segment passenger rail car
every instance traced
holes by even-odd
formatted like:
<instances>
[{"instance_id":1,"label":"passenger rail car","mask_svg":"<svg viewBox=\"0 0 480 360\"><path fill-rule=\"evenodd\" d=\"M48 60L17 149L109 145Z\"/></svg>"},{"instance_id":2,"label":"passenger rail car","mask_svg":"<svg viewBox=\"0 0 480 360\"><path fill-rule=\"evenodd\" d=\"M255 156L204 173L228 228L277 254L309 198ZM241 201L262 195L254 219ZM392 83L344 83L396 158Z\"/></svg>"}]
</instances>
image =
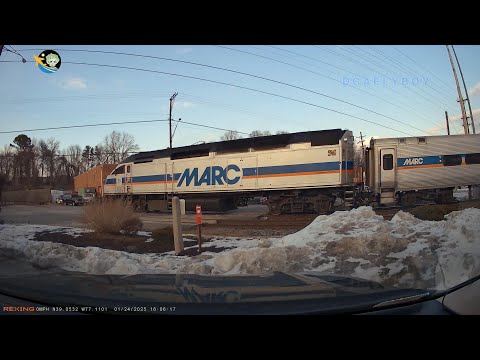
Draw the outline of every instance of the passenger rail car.
<instances>
[{"instance_id":1,"label":"passenger rail car","mask_svg":"<svg viewBox=\"0 0 480 360\"><path fill-rule=\"evenodd\" d=\"M480 185L480 134L471 134L469 135L454 135L372 139L366 153L366 183L377 196L380 204L389 204L398 203L405 206L412 205L422 200L433 200L439 203L453 201L453 189L457 186Z\"/></svg>"},{"instance_id":2,"label":"passenger rail car","mask_svg":"<svg viewBox=\"0 0 480 360\"><path fill-rule=\"evenodd\" d=\"M330 209L337 197L353 201L353 167L354 147L352 132L348 130L336 129L330 130L303 132L233 140L138 153L127 158L106 178L104 196L125 196L132 200L141 210L167 210L171 201L171 197L177 195L186 199L187 209L192 209L196 203L203 203L205 209L225 209L244 204L249 197L258 196L268 196L268 205L272 213L313 211L321 213Z\"/></svg>"}]
</instances>

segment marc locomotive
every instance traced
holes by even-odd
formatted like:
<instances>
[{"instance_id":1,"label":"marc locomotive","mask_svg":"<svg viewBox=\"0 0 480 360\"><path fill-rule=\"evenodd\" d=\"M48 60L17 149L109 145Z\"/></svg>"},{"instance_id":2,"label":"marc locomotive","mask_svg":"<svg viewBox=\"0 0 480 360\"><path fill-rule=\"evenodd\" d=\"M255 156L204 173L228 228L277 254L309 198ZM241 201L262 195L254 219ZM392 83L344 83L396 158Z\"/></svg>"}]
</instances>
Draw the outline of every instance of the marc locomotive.
<instances>
[{"instance_id":1,"label":"marc locomotive","mask_svg":"<svg viewBox=\"0 0 480 360\"><path fill-rule=\"evenodd\" d=\"M381 205L394 204L411 205L424 200L447 202L453 200L453 190L455 186L475 185L480 183L480 135L462 135L372 139L365 152L365 164L366 186L354 182L354 138L350 130L335 129L293 133L217 142L139 153L126 158L106 179L104 194L108 196L126 197L142 210L168 210L173 196L177 195L186 200L187 209L192 209L197 204L201 204L207 209L223 210L246 204L248 199L255 196L266 196L270 212L274 214L302 212L326 213L337 205L350 207L362 204L373 204Z\"/></svg>"}]
</instances>

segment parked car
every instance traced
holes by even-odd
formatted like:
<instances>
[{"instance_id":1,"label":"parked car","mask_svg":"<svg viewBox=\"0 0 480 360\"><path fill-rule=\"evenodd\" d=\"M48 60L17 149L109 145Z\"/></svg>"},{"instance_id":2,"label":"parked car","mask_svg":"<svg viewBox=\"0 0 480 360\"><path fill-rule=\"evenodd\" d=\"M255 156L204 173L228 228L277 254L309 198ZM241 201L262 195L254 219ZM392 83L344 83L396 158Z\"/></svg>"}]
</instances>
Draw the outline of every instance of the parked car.
<instances>
[{"instance_id":1,"label":"parked car","mask_svg":"<svg viewBox=\"0 0 480 360\"><path fill-rule=\"evenodd\" d=\"M67 197L64 196L63 202L65 205L80 206L85 204L83 197L78 195L71 195Z\"/></svg>"},{"instance_id":2,"label":"parked car","mask_svg":"<svg viewBox=\"0 0 480 360\"><path fill-rule=\"evenodd\" d=\"M63 194L61 195L56 199L56 203L59 204L63 204L66 199L70 199L72 195L70 194Z\"/></svg>"},{"instance_id":3,"label":"parked car","mask_svg":"<svg viewBox=\"0 0 480 360\"><path fill-rule=\"evenodd\" d=\"M94 199L95 201L95 194L93 193L85 193L83 196L84 203L89 203L93 201Z\"/></svg>"}]
</instances>

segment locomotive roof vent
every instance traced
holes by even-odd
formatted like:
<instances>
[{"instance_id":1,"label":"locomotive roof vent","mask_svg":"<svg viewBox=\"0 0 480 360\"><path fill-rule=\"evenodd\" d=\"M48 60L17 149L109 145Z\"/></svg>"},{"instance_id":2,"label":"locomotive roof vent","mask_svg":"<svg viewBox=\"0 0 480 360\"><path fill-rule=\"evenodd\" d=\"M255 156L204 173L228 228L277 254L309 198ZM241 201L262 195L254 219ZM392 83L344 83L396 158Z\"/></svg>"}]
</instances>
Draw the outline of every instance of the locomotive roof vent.
<instances>
[{"instance_id":1,"label":"locomotive roof vent","mask_svg":"<svg viewBox=\"0 0 480 360\"><path fill-rule=\"evenodd\" d=\"M418 143L421 144L426 144L426 138L424 137L418 137Z\"/></svg>"},{"instance_id":2,"label":"locomotive roof vent","mask_svg":"<svg viewBox=\"0 0 480 360\"><path fill-rule=\"evenodd\" d=\"M406 144L406 138L399 138L399 144Z\"/></svg>"}]
</instances>

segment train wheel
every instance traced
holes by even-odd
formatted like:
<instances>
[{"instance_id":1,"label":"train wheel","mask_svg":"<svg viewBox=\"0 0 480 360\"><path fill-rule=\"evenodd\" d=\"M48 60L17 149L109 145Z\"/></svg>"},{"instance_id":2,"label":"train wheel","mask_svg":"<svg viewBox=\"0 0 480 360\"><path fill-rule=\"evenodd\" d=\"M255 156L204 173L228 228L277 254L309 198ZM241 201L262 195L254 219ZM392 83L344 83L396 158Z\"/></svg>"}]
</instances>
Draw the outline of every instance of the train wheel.
<instances>
[{"instance_id":1,"label":"train wheel","mask_svg":"<svg viewBox=\"0 0 480 360\"><path fill-rule=\"evenodd\" d=\"M413 206L416 202L416 194L411 192L410 193L406 193L402 195L401 201L401 205L404 206Z\"/></svg>"},{"instance_id":2,"label":"train wheel","mask_svg":"<svg viewBox=\"0 0 480 360\"><path fill-rule=\"evenodd\" d=\"M322 198L315 201L314 206L315 212L318 214L322 214L327 212L331 209L332 205L330 199L326 198Z\"/></svg>"},{"instance_id":3,"label":"train wheel","mask_svg":"<svg viewBox=\"0 0 480 360\"><path fill-rule=\"evenodd\" d=\"M282 212L282 207L281 202L274 202L268 204L269 209L269 213L273 215L280 215Z\"/></svg>"},{"instance_id":4,"label":"train wheel","mask_svg":"<svg viewBox=\"0 0 480 360\"><path fill-rule=\"evenodd\" d=\"M435 201L435 202L439 204L443 204L451 202L453 202L454 199L452 190L442 190L439 195Z\"/></svg>"}]
</instances>

